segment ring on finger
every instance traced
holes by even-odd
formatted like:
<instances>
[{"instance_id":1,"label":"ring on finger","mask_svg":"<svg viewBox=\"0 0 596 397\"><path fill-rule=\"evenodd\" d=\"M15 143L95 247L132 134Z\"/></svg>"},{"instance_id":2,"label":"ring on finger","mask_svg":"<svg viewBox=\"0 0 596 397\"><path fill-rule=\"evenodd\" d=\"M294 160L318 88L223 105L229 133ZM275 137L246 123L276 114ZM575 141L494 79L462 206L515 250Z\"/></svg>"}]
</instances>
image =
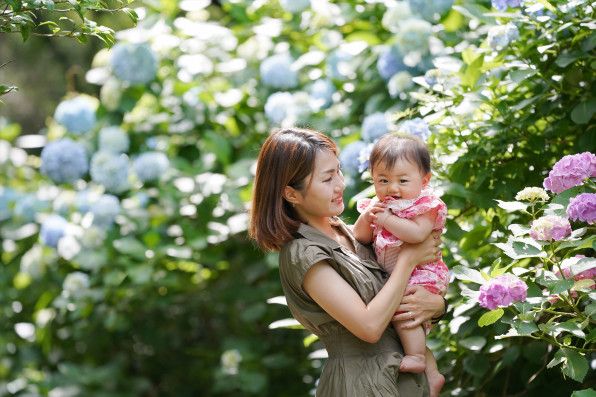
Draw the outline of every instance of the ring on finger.
<instances>
[{"instance_id":1,"label":"ring on finger","mask_svg":"<svg viewBox=\"0 0 596 397\"><path fill-rule=\"evenodd\" d=\"M411 312L408 312L410 320L413 320L413 317Z\"/></svg>"}]
</instances>

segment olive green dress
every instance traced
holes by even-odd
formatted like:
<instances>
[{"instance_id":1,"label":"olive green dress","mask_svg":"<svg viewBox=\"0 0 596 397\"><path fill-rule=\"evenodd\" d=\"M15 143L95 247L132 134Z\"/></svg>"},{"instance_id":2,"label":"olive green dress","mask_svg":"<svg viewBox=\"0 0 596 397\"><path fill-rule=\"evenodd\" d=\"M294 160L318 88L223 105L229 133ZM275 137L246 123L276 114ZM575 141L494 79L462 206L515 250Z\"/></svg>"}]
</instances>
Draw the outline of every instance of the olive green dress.
<instances>
[{"instance_id":1,"label":"olive green dress","mask_svg":"<svg viewBox=\"0 0 596 397\"><path fill-rule=\"evenodd\" d=\"M385 274L376 262L372 250L358 243L349 229L342 222L339 226L352 241L358 255L317 230L305 224L300 225L294 240L287 243L281 250L279 260L280 278L288 306L295 318L308 330L320 338L328 353L317 388L316 397L388 397L393 396L408 397L429 396L428 382L425 374L399 373L399 367L404 353L396 333L390 323L378 342L373 344L359 339L323 310L305 291L302 286L303 279L311 266L321 261L325 261L337 271L359 294L365 303L370 302L383 285Z\"/></svg>"}]
</instances>

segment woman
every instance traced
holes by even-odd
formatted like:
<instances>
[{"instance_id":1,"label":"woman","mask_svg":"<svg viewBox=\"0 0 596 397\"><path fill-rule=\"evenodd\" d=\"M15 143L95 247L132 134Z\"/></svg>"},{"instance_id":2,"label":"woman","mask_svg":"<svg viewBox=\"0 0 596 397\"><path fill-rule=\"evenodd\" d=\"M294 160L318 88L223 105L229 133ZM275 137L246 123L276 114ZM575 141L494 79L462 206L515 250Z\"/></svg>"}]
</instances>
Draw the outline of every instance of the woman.
<instances>
[{"instance_id":1,"label":"woman","mask_svg":"<svg viewBox=\"0 0 596 397\"><path fill-rule=\"evenodd\" d=\"M263 250L280 251L279 268L282 287L292 314L308 330L319 337L329 353L318 384L317 395L333 397L344 396L397 396L408 397L428 395L428 383L424 374L398 373L403 350L390 321L407 321L405 326L413 328L434 317L441 315L445 309L442 298L421 288L412 288L405 297L406 285L411 272L417 264L432 262L438 259L440 241L436 232L420 244L404 244L394 270L388 278L376 262L372 251L355 240L351 231L337 216L343 212L344 206L342 194L345 187L337 156L338 150L334 142L321 133L306 129L290 128L275 131L266 141L261 150L258 160L251 216L250 233ZM394 316L398 310L405 313Z\"/></svg>"}]
</instances>

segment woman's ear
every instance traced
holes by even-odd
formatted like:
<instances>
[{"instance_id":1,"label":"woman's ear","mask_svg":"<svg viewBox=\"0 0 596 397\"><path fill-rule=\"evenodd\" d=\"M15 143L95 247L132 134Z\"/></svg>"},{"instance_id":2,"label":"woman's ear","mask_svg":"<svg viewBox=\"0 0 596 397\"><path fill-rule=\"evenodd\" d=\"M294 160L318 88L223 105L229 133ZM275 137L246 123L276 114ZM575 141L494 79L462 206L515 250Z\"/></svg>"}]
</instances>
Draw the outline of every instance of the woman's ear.
<instances>
[{"instance_id":1,"label":"woman's ear","mask_svg":"<svg viewBox=\"0 0 596 397\"><path fill-rule=\"evenodd\" d=\"M291 204L294 205L298 202L297 192L295 189L289 186L285 186L283 193L283 198Z\"/></svg>"}]
</instances>

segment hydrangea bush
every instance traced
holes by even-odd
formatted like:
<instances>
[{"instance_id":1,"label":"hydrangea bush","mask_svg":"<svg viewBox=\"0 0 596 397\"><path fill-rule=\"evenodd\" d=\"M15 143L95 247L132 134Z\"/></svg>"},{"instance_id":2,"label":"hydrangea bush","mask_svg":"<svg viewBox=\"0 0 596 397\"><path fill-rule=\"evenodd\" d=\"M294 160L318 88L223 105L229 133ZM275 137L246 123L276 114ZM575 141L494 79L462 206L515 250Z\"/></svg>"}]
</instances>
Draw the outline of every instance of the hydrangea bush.
<instances>
[{"instance_id":1,"label":"hydrangea bush","mask_svg":"<svg viewBox=\"0 0 596 397\"><path fill-rule=\"evenodd\" d=\"M480 306L490 310L479 318L478 324L483 327L499 321L505 324L507 329L498 338L527 337L544 341L557 349L547 367L561 366L564 375L578 382L582 382L589 370L593 358L596 335L594 320L596 313L596 258L594 254L596 246L596 234L592 224L596 219L596 202L588 198L596 192L596 175L593 170L595 156L591 153L585 152L580 154L566 156L556 163L543 183L544 187L528 187L519 192L513 202L498 201L499 206L509 212L523 212L531 221L527 224L510 224L508 228L511 234L506 243L495 243L511 262L507 264L500 258L492 265L489 272L458 267L454 269L457 279L474 282L485 280L477 291L465 288L463 292L471 302L477 301ZM577 203L581 203L583 216L576 216ZM556 195L550 200L547 190ZM564 188L556 181L565 181Z\"/></svg>"}]
</instances>

